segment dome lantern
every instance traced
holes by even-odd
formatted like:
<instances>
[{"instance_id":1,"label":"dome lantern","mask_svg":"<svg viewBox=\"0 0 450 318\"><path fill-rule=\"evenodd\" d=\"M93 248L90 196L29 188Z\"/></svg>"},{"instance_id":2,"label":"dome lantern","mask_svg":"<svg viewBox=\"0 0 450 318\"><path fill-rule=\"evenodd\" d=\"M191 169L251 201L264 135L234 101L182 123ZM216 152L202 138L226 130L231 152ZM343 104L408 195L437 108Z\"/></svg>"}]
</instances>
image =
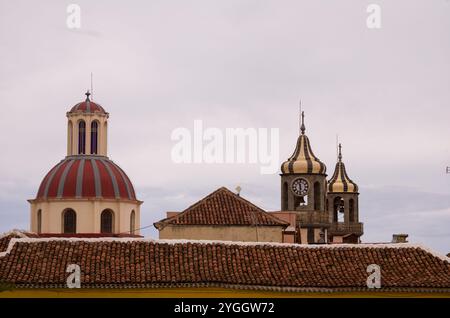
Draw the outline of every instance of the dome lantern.
<instances>
[{"instance_id":1,"label":"dome lantern","mask_svg":"<svg viewBox=\"0 0 450 318\"><path fill-rule=\"evenodd\" d=\"M101 105L90 100L90 94L89 90L85 93L86 97L85 101L79 103L72 107L70 111L66 114L68 121L67 146L67 156L80 155L94 155L107 156L107 122L109 115Z\"/></svg>"}]
</instances>

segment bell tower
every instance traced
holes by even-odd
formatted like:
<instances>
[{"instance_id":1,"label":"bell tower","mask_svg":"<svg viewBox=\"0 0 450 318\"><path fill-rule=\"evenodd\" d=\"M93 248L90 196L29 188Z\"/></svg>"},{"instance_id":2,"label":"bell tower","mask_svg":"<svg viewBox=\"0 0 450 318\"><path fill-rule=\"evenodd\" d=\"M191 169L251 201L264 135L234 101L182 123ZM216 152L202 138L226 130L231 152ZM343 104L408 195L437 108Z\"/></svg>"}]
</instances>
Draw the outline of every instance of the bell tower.
<instances>
[{"instance_id":1,"label":"bell tower","mask_svg":"<svg viewBox=\"0 0 450 318\"><path fill-rule=\"evenodd\" d=\"M296 243L326 243L327 239L327 230L330 225L326 205L326 166L314 154L311 148L309 139L305 133L304 112L301 112L301 119L300 132L294 152L291 157L281 165L281 211L296 213L296 230L297 234Z\"/></svg>"},{"instance_id":2,"label":"bell tower","mask_svg":"<svg viewBox=\"0 0 450 318\"><path fill-rule=\"evenodd\" d=\"M345 166L342 160L342 147L339 143L338 158L334 173L328 183L328 192L327 197L329 217L331 221L331 226L328 233L330 241L334 243L359 243L360 238L363 234L363 223L359 223L359 209L358 198L359 194L357 184L348 177Z\"/></svg>"}]
</instances>

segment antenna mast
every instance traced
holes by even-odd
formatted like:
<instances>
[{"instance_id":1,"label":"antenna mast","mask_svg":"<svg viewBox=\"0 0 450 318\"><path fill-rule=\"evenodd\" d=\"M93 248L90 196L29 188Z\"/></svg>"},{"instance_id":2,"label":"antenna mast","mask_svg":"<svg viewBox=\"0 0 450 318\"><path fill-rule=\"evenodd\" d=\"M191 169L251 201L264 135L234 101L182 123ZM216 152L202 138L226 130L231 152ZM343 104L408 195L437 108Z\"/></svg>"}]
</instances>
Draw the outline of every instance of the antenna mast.
<instances>
[{"instance_id":1,"label":"antenna mast","mask_svg":"<svg viewBox=\"0 0 450 318\"><path fill-rule=\"evenodd\" d=\"M92 100L94 95L93 90L93 74L91 71L91 92Z\"/></svg>"}]
</instances>

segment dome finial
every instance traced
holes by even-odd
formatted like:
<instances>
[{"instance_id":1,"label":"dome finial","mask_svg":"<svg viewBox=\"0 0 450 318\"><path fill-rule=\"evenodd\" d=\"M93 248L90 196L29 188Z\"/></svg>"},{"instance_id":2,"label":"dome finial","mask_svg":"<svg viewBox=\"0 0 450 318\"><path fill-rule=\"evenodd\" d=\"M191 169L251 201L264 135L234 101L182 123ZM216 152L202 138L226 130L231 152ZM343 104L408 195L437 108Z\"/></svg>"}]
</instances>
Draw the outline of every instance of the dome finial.
<instances>
[{"instance_id":1,"label":"dome finial","mask_svg":"<svg viewBox=\"0 0 450 318\"><path fill-rule=\"evenodd\" d=\"M302 111L301 114L301 128L300 126L301 134L303 135L305 134L305 130L304 119L304 111Z\"/></svg>"},{"instance_id":2,"label":"dome finial","mask_svg":"<svg viewBox=\"0 0 450 318\"><path fill-rule=\"evenodd\" d=\"M342 148L341 144L340 142L338 148L339 146L338 159L341 163L342 157L341 148Z\"/></svg>"},{"instance_id":3,"label":"dome finial","mask_svg":"<svg viewBox=\"0 0 450 318\"><path fill-rule=\"evenodd\" d=\"M86 101L90 101L89 97L91 94L89 90L89 88L85 94L86 96Z\"/></svg>"}]
</instances>

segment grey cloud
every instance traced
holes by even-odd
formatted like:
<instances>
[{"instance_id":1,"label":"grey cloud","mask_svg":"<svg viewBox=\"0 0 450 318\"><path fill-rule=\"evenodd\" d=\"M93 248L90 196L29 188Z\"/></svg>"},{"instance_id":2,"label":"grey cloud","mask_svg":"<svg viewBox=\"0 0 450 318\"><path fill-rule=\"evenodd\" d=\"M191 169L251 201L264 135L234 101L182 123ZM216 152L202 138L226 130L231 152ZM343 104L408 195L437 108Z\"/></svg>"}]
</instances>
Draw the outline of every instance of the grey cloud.
<instances>
[{"instance_id":1,"label":"grey cloud","mask_svg":"<svg viewBox=\"0 0 450 318\"><path fill-rule=\"evenodd\" d=\"M94 98L110 112L109 156L129 174L144 201L145 221L150 223L162 216L163 211L182 208L224 184L233 190L236 184L243 185L243 194L265 209L274 210L279 207L279 176L260 176L259 167L252 165L176 165L170 161L170 132L177 127L192 127L193 119L203 119L209 127L280 127L280 160L286 159L292 152L298 132L297 113L298 101L301 96L306 114L306 126L315 154L325 162L331 175L335 160L335 135L339 134L344 146L344 157L350 177L361 186L362 218L366 225L365 240L387 240L393 230L405 228L431 246L446 251L450 238L443 229L440 241L430 237L449 222L443 212L427 217L426 212L443 211L449 208L450 176L445 174L445 166L450 164L449 85L450 81L450 6L448 1L378 1L382 8L382 29L369 31L365 25L367 3L356 0L344 2L310 1L136 1L131 5L122 1L76 1L82 7L82 31L65 30L66 3L59 1L0 1L0 127L8 133L0 134L0 178L15 186L0 185L0 227L7 229L21 226L28 217L27 199L33 196L46 172L65 155L66 129L65 111L83 98L83 93L89 86L90 73L94 72ZM390 215L386 222L376 218L381 212ZM411 212L422 214L404 219ZM400 187L394 191L385 190L392 187Z\"/></svg>"}]
</instances>

